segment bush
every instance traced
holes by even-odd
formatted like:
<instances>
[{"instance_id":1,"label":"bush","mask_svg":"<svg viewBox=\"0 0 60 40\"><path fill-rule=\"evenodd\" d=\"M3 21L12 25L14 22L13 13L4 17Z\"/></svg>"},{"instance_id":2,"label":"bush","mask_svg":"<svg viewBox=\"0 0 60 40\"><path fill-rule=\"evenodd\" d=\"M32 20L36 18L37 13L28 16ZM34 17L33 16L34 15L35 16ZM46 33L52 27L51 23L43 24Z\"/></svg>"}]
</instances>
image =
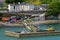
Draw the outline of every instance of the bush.
<instances>
[{"instance_id":1,"label":"bush","mask_svg":"<svg viewBox=\"0 0 60 40\"><path fill-rule=\"evenodd\" d=\"M9 10L6 8L1 8L0 10Z\"/></svg>"},{"instance_id":2,"label":"bush","mask_svg":"<svg viewBox=\"0 0 60 40\"><path fill-rule=\"evenodd\" d=\"M4 13L0 13L0 18L3 14Z\"/></svg>"},{"instance_id":3,"label":"bush","mask_svg":"<svg viewBox=\"0 0 60 40\"><path fill-rule=\"evenodd\" d=\"M60 2L52 2L49 6L50 11L49 9L46 13L47 15L51 15L58 16L56 15L60 14L60 4L59 6Z\"/></svg>"}]
</instances>

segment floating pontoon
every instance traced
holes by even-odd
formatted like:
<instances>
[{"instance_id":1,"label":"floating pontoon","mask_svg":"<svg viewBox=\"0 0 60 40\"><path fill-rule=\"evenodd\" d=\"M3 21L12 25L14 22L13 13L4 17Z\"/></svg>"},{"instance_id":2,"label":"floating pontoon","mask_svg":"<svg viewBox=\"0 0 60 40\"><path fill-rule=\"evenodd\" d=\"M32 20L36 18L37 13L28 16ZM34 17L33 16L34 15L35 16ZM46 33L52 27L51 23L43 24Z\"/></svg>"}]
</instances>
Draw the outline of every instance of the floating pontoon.
<instances>
[{"instance_id":1,"label":"floating pontoon","mask_svg":"<svg viewBox=\"0 0 60 40\"><path fill-rule=\"evenodd\" d=\"M19 33L15 32L5 31L5 35L15 37L19 37L17 38L21 37L25 37L34 36L44 36L55 35L60 35L60 32L54 31L56 32L31 32L23 33Z\"/></svg>"}]
</instances>

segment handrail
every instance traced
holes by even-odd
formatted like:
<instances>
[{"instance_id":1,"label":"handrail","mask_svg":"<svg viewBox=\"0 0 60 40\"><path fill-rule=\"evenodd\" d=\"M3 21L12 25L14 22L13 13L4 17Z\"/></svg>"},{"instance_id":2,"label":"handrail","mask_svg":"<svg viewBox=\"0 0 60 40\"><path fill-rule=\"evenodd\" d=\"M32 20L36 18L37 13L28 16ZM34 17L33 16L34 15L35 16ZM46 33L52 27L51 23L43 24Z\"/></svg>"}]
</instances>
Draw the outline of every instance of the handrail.
<instances>
[{"instance_id":1,"label":"handrail","mask_svg":"<svg viewBox=\"0 0 60 40\"><path fill-rule=\"evenodd\" d=\"M39 29L37 28L32 26L27 24L27 23L22 22L26 27L27 28L32 31L35 32Z\"/></svg>"}]
</instances>

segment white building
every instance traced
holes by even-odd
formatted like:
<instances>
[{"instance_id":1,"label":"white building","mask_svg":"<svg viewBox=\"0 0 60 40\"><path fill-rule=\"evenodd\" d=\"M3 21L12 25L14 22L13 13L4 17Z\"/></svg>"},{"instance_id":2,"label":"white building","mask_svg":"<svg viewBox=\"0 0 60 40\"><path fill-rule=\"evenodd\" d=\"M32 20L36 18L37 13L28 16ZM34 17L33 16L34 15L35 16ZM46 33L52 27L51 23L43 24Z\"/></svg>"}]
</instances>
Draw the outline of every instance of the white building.
<instances>
[{"instance_id":1,"label":"white building","mask_svg":"<svg viewBox=\"0 0 60 40\"><path fill-rule=\"evenodd\" d=\"M30 4L20 4L12 5L14 4L9 4L8 7L9 11L13 11L17 12L22 11L27 11L34 10L34 5Z\"/></svg>"}]
</instances>

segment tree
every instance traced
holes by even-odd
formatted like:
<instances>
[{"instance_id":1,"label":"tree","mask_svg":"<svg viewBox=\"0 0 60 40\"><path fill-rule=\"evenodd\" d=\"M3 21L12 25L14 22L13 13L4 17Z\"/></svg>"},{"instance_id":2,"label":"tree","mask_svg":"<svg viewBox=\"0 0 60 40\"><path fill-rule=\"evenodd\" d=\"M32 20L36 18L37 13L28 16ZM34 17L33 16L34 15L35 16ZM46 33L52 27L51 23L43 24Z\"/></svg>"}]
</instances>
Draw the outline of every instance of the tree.
<instances>
[{"instance_id":1,"label":"tree","mask_svg":"<svg viewBox=\"0 0 60 40\"><path fill-rule=\"evenodd\" d=\"M2 17L3 13L0 13L0 17Z\"/></svg>"},{"instance_id":2,"label":"tree","mask_svg":"<svg viewBox=\"0 0 60 40\"><path fill-rule=\"evenodd\" d=\"M24 0L25 3L30 3L36 5L36 6L41 4L40 0Z\"/></svg>"},{"instance_id":3,"label":"tree","mask_svg":"<svg viewBox=\"0 0 60 40\"><path fill-rule=\"evenodd\" d=\"M5 2L9 4L13 3L17 3L20 2L21 3L25 1L23 0L6 0Z\"/></svg>"},{"instance_id":4,"label":"tree","mask_svg":"<svg viewBox=\"0 0 60 40\"><path fill-rule=\"evenodd\" d=\"M30 3L34 0L24 0L25 3Z\"/></svg>"},{"instance_id":5,"label":"tree","mask_svg":"<svg viewBox=\"0 0 60 40\"><path fill-rule=\"evenodd\" d=\"M23 0L15 0L15 3L19 3L17 2L23 3L25 1Z\"/></svg>"},{"instance_id":6,"label":"tree","mask_svg":"<svg viewBox=\"0 0 60 40\"><path fill-rule=\"evenodd\" d=\"M56 2L60 0L40 0L43 4L50 4L51 2L55 2L56 1Z\"/></svg>"},{"instance_id":7,"label":"tree","mask_svg":"<svg viewBox=\"0 0 60 40\"><path fill-rule=\"evenodd\" d=\"M5 2L9 4L13 3L15 0L6 0Z\"/></svg>"},{"instance_id":8,"label":"tree","mask_svg":"<svg viewBox=\"0 0 60 40\"><path fill-rule=\"evenodd\" d=\"M51 15L57 16L60 12L60 2L56 1L58 2L54 1L56 2L52 2L49 6L50 11L49 9L46 13L46 14Z\"/></svg>"},{"instance_id":9,"label":"tree","mask_svg":"<svg viewBox=\"0 0 60 40\"><path fill-rule=\"evenodd\" d=\"M38 5L43 4L39 1L33 1L33 4L37 6L40 6Z\"/></svg>"},{"instance_id":10,"label":"tree","mask_svg":"<svg viewBox=\"0 0 60 40\"><path fill-rule=\"evenodd\" d=\"M48 4L52 2L52 0L39 0L44 4Z\"/></svg>"}]
</instances>

